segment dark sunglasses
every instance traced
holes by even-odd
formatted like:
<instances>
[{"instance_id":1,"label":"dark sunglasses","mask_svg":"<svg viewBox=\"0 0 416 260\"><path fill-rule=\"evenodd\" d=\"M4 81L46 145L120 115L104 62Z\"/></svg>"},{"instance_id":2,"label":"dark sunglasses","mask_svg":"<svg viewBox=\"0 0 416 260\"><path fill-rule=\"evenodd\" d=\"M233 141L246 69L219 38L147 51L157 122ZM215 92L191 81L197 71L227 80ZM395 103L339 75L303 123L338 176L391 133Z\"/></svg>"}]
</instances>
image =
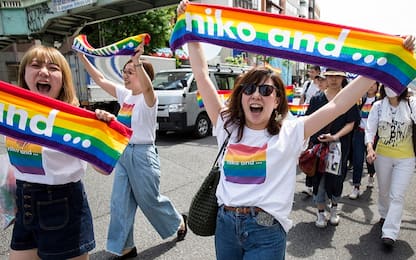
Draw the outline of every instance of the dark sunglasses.
<instances>
[{"instance_id":1,"label":"dark sunglasses","mask_svg":"<svg viewBox=\"0 0 416 260\"><path fill-rule=\"evenodd\" d=\"M258 85L258 86L254 84L242 84L243 89L243 93L247 95L252 95L256 90L258 87L260 95L265 96L270 96L275 88L276 90L276 96L280 96L280 95L276 87L272 85L266 84Z\"/></svg>"}]
</instances>

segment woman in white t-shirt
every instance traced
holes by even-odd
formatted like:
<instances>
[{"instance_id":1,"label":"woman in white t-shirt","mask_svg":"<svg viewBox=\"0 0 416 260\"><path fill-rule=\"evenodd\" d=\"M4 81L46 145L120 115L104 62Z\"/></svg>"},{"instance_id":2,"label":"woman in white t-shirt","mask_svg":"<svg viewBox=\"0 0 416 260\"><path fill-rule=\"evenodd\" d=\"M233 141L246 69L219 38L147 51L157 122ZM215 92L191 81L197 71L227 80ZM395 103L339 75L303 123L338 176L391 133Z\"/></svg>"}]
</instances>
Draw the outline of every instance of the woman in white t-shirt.
<instances>
[{"instance_id":1,"label":"woman in white t-shirt","mask_svg":"<svg viewBox=\"0 0 416 260\"><path fill-rule=\"evenodd\" d=\"M138 205L146 217L163 239L171 236L176 233L178 241L184 240L187 231L186 224L186 216L179 213L175 208L169 198L160 194L159 186L160 180L160 165L159 156L155 144L156 118L158 103L151 81L154 76L153 68L150 62L139 59L144 50L144 42L138 46L136 54L124 66L122 70L125 87L121 86L109 80L89 62L83 54L78 54L86 69L96 83L111 95L116 97L121 107L117 119L124 124L132 128L133 134L127 147L120 158L115 168L114 179L111 201L111 216L107 241L107 250L116 255L115 259L124 259L137 256L137 251L134 245L134 220Z\"/></svg>"},{"instance_id":2,"label":"woman in white t-shirt","mask_svg":"<svg viewBox=\"0 0 416 260\"><path fill-rule=\"evenodd\" d=\"M10 162L13 166L16 182L16 203L17 209L11 242L10 259L88 259L88 252L94 249L95 245L92 216L82 181L87 167L87 162L68 154L23 140L6 137L5 142ZM76 96L70 68L64 56L56 48L37 45L27 51L20 61L18 81L19 86L35 93L59 100L78 107L79 103ZM110 121L115 116L101 110L96 110L96 117L104 121Z\"/></svg>"},{"instance_id":3,"label":"woman in white t-shirt","mask_svg":"<svg viewBox=\"0 0 416 260\"><path fill-rule=\"evenodd\" d=\"M414 174L415 164L415 154L412 141L413 136L412 131L412 126L416 119L416 101L414 97L408 97L408 89L399 95L389 88L382 86L380 90L380 94L381 100L375 102L370 111L365 130L365 141L367 149L367 161L374 164L375 169L377 173L378 187L378 210L381 217L379 223L382 228L381 238L383 245L389 248L393 246L399 234L403 209L404 205L405 194ZM375 151L374 148L374 141L377 133L378 138Z\"/></svg>"},{"instance_id":4,"label":"woman in white t-shirt","mask_svg":"<svg viewBox=\"0 0 416 260\"><path fill-rule=\"evenodd\" d=\"M214 126L214 131L220 148L229 134L232 134L221 161L221 174L216 194L219 206L215 236L216 258L220 260L231 259L285 259L286 235L293 223L289 218L292 207L296 181L296 165L306 139L346 111L366 92L374 80L359 76L327 104L311 115L297 118L291 120L287 119L288 107L284 85L280 77L264 67L254 68L244 74L236 83L226 107L221 101L209 76L207 63L200 42L188 42L190 63L197 83L198 90L202 97L208 114ZM187 0L183 0L177 8L178 16L185 12Z\"/></svg>"}]
</instances>

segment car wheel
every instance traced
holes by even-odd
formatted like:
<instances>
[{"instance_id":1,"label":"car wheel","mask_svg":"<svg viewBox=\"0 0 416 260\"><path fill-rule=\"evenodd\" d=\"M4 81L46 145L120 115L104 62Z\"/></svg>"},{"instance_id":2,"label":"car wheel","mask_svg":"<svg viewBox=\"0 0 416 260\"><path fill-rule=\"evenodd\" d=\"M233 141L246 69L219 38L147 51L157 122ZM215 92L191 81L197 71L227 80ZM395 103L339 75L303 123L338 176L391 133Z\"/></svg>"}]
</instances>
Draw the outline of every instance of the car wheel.
<instances>
[{"instance_id":1,"label":"car wheel","mask_svg":"<svg viewBox=\"0 0 416 260\"><path fill-rule=\"evenodd\" d=\"M195 125L194 133L196 137L201 138L208 136L210 133L211 127L211 123L207 115L205 114L200 114L197 119Z\"/></svg>"}]
</instances>

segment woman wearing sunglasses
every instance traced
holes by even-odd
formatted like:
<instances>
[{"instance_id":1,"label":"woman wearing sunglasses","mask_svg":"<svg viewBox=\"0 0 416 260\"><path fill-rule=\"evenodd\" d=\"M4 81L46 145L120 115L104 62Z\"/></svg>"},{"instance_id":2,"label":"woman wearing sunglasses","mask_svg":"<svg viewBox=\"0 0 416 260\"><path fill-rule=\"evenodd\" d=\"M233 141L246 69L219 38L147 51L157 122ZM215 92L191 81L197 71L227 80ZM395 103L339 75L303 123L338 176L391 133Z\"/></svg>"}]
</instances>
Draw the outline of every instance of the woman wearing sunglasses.
<instances>
[{"instance_id":1,"label":"woman wearing sunglasses","mask_svg":"<svg viewBox=\"0 0 416 260\"><path fill-rule=\"evenodd\" d=\"M288 107L284 85L280 77L264 67L257 67L247 72L237 81L226 106L221 102L213 83L209 77L207 64L200 42L189 42L188 46L190 62L197 84L198 90L202 97L208 114L214 126L213 131L221 148L228 135L231 135L226 149L220 161L221 175L216 194L219 206L216 227L215 243L217 259L285 259L286 236L293 223L289 218L293 203L296 180L296 165L305 140L349 109L367 90L376 81L360 76L339 92L329 103L310 115L293 119L287 119ZM182 0L177 9L178 15L184 13L188 0ZM407 46L413 45L414 37L406 40Z\"/></svg>"}]
</instances>

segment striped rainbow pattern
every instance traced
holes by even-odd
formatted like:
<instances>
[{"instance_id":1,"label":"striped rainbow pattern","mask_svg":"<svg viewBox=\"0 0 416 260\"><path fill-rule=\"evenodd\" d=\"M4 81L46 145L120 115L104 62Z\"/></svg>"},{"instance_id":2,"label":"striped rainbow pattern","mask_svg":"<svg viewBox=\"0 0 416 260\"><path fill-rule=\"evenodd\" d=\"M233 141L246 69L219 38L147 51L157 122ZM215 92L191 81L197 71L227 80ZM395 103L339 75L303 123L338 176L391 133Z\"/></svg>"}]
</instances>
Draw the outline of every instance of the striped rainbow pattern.
<instances>
[{"instance_id":1,"label":"striped rainbow pattern","mask_svg":"<svg viewBox=\"0 0 416 260\"><path fill-rule=\"evenodd\" d=\"M221 101L225 104L228 99L230 96L232 92L231 90L217 90L217 92ZM204 107L204 103L203 102L202 97L198 91L196 97L197 98L197 102L199 107L202 108Z\"/></svg>"},{"instance_id":2,"label":"striped rainbow pattern","mask_svg":"<svg viewBox=\"0 0 416 260\"><path fill-rule=\"evenodd\" d=\"M70 105L61 101L57 100L31 92L25 89L0 81L0 133L10 137L49 147L66 153L91 163L109 174L111 173L118 159L127 145L132 133L131 129L126 127L117 121L113 120L108 123L98 120L93 112ZM48 124L46 118L52 118Z\"/></svg>"},{"instance_id":3,"label":"striped rainbow pattern","mask_svg":"<svg viewBox=\"0 0 416 260\"><path fill-rule=\"evenodd\" d=\"M133 109L135 105L133 104L128 104L124 103L121 108L117 116L117 120L125 125L125 126L130 127L131 127L131 121Z\"/></svg>"},{"instance_id":4,"label":"striped rainbow pattern","mask_svg":"<svg viewBox=\"0 0 416 260\"><path fill-rule=\"evenodd\" d=\"M224 159L224 164L223 168L226 181L234 183L243 184L260 184L265 182L266 176L266 159L267 143L262 147L255 147L247 146L243 144L230 144L227 148L227 152Z\"/></svg>"},{"instance_id":5,"label":"striped rainbow pattern","mask_svg":"<svg viewBox=\"0 0 416 260\"><path fill-rule=\"evenodd\" d=\"M290 85L285 87L286 88L285 93L286 91L286 96L289 103L292 103L293 102L294 94L294 87L293 85Z\"/></svg>"},{"instance_id":6,"label":"striped rainbow pattern","mask_svg":"<svg viewBox=\"0 0 416 260\"><path fill-rule=\"evenodd\" d=\"M416 87L416 60L413 54L402 46L403 41L400 37L367 30L317 21L245 9L192 3L187 5L186 12L179 17L171 35L170 43L171 49L177 49L186 42L199 41L261 54L305 62L342 70L370 77L383 83L400 93L407 87Z\"/></svg>"},{"instance_id":7,"label":"striped rainbow pattern","mask_svg":"<svg viewBox=\"0 0 416 260\"><path fill-rule=\"evenodd\" d=\"M87 40L87 36L82 34L77 36L73 41L72 49L83 53L90 56L101 57L110 57L116 55L134 55L134 51L139 44L143 41L147 44L150 42L150 34L145 33L134 36L128 37L115 43L99 48L95 48L91 46Z\"/></svg>"},{"instance_id":8,"label":"striped rainbow pattern","mask_svg":"<svg viewBox=\"0 0 416 260\"><path fill-rule=\"evenodd\" d=\"M361 118L368 118L368 116L372 106L372 104L364 104L361 109L360 114Z\"/></svg>"},{"instance_id":9,"label":"striped rainbow pattern","mask_svg":"<svg viewBox=\"0 0 416 260\"><path fill-rule=\"evenodd\" d=\"M293 114L291 115L297 116L301 116L305 115L305 113L308 107L308 104L297 104L290 103L288 104L289 108L289 111Z\"/></svg>"}]
</instances>

